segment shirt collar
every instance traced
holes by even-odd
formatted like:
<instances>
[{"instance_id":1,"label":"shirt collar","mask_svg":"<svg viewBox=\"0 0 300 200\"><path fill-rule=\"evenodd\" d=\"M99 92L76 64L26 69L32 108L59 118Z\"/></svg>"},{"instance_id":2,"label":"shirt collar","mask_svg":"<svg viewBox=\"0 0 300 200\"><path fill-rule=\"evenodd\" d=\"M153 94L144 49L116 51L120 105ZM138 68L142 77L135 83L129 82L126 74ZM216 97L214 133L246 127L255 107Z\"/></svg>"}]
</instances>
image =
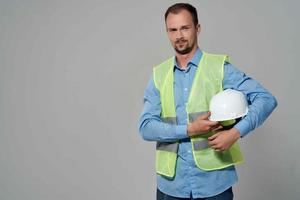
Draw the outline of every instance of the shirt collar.
<instances>
[{"instance_id":1,"label":"shirt collar","mask_svg":"<svg viewBox=\"0 0 300 200\"><path fill-rule=\"evenodd\" d=\"M191 60L188 62L188 66L187 68L191 67L190 66L190 64L195 65L193 66L198 67L198 65L201 59L203 53L202 52L199 47L198 49L197 47L197 49ZM174 57L174 67L180 70L182 70L179 66L176 60L176 57Z\"/></svg>"}]
</instances>

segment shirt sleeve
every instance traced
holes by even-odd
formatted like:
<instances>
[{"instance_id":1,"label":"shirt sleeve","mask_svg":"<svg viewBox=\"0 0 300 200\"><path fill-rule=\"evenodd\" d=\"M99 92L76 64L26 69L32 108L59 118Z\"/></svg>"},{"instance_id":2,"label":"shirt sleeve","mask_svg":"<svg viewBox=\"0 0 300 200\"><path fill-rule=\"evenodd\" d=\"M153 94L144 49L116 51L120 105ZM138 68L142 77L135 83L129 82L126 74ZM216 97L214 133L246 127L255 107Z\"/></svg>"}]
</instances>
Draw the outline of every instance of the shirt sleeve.
<instances>
[{"instance_id":1,"label":"shirt sleeve","mask_svg":"<svg viewBox=\"0 0 300 200\"><path fill-rule=\"evenodd\" d=\"M151 141L163 141L167 142L176 141L180 139L186 138L188 137L187 132L187 125L179 125L166 123L162 121L160 117L161 111L161 104L159 91L157 89L154 84L153 78L151 78L146 88L144 95L144 105L143 110L140 116L139 125L139 131L144 140Z\"/></svg>"},{"instance_id":2,"label":"shirt sleeve","mask_svg":"<svg viewBox=\"0 0 300 200\"><path fill-rule=\"evenodd\" d=\"M229 63L225 63L224 67L224 71L223 88L226 89L232 89L240 91L244 94L248 102L249 106L249 110L246 116L239 121L235 126L235 127L240 133L242 137L246 136L249 132L253 130L262 124L273 111L277 105L277 101L273 95L269 92L260 84L256 81Z\"/></svg>"}]
</instances>

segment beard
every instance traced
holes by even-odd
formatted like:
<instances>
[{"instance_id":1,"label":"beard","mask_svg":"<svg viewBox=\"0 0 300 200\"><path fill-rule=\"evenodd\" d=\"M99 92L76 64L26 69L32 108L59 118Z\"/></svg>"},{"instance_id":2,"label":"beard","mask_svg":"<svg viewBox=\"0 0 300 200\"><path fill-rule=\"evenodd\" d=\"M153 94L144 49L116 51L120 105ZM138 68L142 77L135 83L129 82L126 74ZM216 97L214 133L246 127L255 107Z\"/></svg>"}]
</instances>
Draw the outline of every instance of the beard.
<instances>
[{"instance_id":1,"label":"beard","mask_svg":"<svg viewBox=\"0 0 300 200\"><path fill-rule=\"evenodd\" d=\"M189 46L188 41L183 39L179 39L181 40L176 41L174 47L174 49L177 53L182 55L187 54L191 52L194 46L194 44L193 44ZM181 44L179 43L184 43L181 45L184 45L184 48L178 48L178 46L176 46Z\"/></svg>"}]
</instances>

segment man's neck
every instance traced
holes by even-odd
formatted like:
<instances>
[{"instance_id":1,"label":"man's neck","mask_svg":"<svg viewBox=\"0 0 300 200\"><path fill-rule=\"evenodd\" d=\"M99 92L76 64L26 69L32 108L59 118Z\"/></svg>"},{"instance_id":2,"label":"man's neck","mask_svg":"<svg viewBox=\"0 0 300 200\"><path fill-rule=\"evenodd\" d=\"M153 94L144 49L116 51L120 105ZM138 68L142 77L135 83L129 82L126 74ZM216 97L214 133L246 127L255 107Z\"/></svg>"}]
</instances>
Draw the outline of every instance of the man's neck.
<instances>
[{"instance_id":1,"label":"man's neck","mask_svg":"<svg viewBox=\"0 0 300 200\"><path fill-rule=\"evenodd\" d=\"M195 47L190 53L186 54L178 54L176 51L176 58L177 62L179 65L181 69L185 69L187 68L187 64L192 58L197 50L198 46L195 46Z\"/></svg>"}]
</instances>

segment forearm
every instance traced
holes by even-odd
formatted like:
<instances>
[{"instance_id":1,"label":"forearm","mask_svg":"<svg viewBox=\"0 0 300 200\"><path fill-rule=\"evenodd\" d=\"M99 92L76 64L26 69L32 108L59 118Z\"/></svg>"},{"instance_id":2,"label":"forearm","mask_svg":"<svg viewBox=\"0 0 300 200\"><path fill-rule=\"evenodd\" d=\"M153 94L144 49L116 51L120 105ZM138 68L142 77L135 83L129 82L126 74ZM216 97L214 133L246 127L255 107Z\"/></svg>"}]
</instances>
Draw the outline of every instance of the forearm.
<instances>
[{"instance_id":1,"label":"forearm","mask_svg":"<svg viewBox=\"0 0 300 200\"><path fill-rule=\"evenodd\" d=\"M224 72L223 89L231 88L243 92L246 97L249 104L249 109L248 113L239 123L234 126L240 133L242 138L243 137L256 128L262 124L272 112L275 108L277 106L277 102L274 96L269 92L261 85L256 81L239 70L230 64L226 64L224 67Z\"/></svg>"},{"instance_id":2,"label":"forearm","mask_svg":"<svg viewBox=\"0 0 300 200\"><path fill-rule=\"evenodd\" d=\"M276 107L277 106L277 102L275 98L270 94L266 94L268 95L263 95L259 96L259 95L255 98L251 105L249 105L249 109L248 113L245 118L242 119L239 123L235 125L235 128L240 132L241 136L242 137L243 137L256 128L262 124L268 117Z\"/></svg>"},{"instance_id":3,"label":"forearm","mask_svg":"<svg viewBox=\"0 0 300 200\"><path fill-rule=\"evenodd\" d=\"M150 79L144 95L144 105L142 113L139 120L139 131L142 138L148 141L159 141L163 142L176 141L187 137L187 125L179 124L181 125L172 124L161 121L163 120L160 118L161 112L161 106L160 95L154 84L153 79Z\"/></svg>"},{"instance_id":4,"label":"forearm","mask_svg":"<svg viewBox=\"0 0 300 200\"><path fill-rule=\"evenodd\" d=\"M143 139L149 141L163 141L167 142L176 141L188 137L187 132L187 125L181 125L171 124L163 122L159 119L151 118L144 118L142 117L140 121L139 131Z\"/></svg>"}]
</instances>

